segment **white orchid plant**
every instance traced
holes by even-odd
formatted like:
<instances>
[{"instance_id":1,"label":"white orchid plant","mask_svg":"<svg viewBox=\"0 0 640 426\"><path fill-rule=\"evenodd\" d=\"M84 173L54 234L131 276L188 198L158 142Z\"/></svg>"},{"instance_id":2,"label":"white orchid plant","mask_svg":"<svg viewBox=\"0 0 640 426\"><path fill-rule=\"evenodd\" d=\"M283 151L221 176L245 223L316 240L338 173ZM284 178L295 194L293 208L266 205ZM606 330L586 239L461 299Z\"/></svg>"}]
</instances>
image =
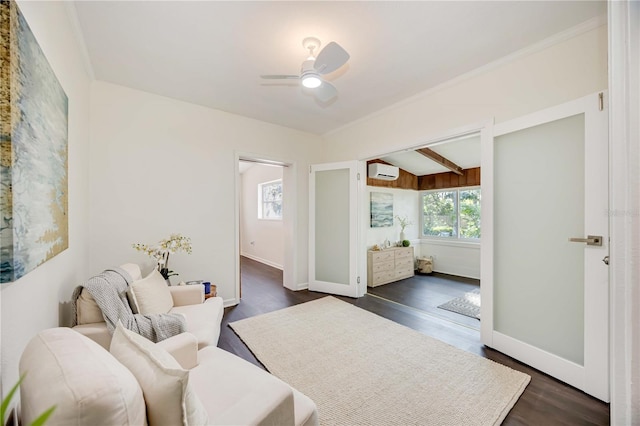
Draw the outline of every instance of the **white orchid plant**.
<instances>
[{"instance_id":1,"label":"white orchid plant","mask_svg":"<svg viewBox=\"0 0 640 426\"><path fill-rule=\"evenodd\" d=\"M167 238L159 241L156 245L152 246L145 244L136 243L132 244L132 247L137 250L145 253L151 257L156 261L158 270L165 279L179 274L168 269L168 262L170 254L181 251L185 251L187 254L191 254L192 250L191 239L180 234L172 234Z\"/></svg>"}]
</instances>

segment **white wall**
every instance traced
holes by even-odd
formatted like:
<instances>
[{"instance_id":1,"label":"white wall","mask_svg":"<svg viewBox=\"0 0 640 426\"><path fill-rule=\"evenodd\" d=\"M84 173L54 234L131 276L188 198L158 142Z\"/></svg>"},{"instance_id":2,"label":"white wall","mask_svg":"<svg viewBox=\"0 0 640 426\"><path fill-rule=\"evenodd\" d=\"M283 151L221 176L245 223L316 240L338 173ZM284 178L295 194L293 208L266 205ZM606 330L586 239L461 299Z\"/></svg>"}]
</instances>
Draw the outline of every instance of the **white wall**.
<instances>
[{"instance_id":1,"label":"white wall","mask_svg":"<svg viewBox=\"0 0 640 426\"><path fill-rule=\"evenodd\" d=\"M325 136L326 161L338 161L371 158L421 144L455 129L495 118L496 122L501 122L587 95L605 89L607 85L607 27L601 26L563 42L465 78L458 79L403 103L346 126Z\"/></svg>"},{"instance_id":2,"label":"white wall","mask_svg":"<svg viewBox=\"0 0 640 426\"><path fill-rule=\"evenodd\" d=\"M146 274L154 265L144 254L133 251L131 244L136 242L153 243L175 231L192 238L193 254L178 253L172 256L171 268L180 274L175 280L207 279L218 285L218 293L229 303L234 302L236 275L235 264L240 254L235 251L237 211L234 179L238 152L250 153L257 158L279 158L295 165L289 169L296 174L294 189L287 194L296 198L298 210L293 232L296 243L296 260L291 268L296 282L302 285L308 281L308 165L318 157L321 148L319 137L302 132L104 82L96 82L92 85L91 114L91 206L90 265L92 274L107 267L130 261L141 263Z\"/></svg>"},{"instance_id":3,"label":"white wall","mask_svg":"<svg viewBox=\"0 0 640 426\"><path fill-rule=\"evenodd\" d=\"M376 192L389 193L393 195L393 206L394 224L392 227L370 228L370 221L367 225L366 242L368 248L376 244L381 245L387 239L393 244L399 240L400 226L396 216L402 217L407 216L413 224L405 228L405 239L412 241L412 245L419 240L419 192L412 190L371 186L367 186L367 204L366 208L367 212L367 217L370 217L370 192Z\"/></svg>"},{"instance_id":4,"label":"white wall","mask_svg":"<svg viewBox=\"0 0 640 426\"><path fill-rule=\"evenodd\" d=\"M284 239L283 220L266 220L258 218L258 185L283 178L283 168L258 164L254 164L241 175L242 187L240 209L240 250L242 255L279 269L283 269ZM283 192L283 203L287 203L287 194Z\"/></svg>"},{"instance_id":5,"label":"white wall","mask_svg":"<svg viewBox=\"0 0 640 426\"><path fill-rule=\"evenodd\" d=\"M27 342L41 330L67 323L70 313L68 304L74 287L85 279L89 270L88 247L89 224L88 219L89 164L88 160L89 140L89 93L90 81L85 69L79 47L71 30L72 25L63 2L34 2L20 1L19 5L34 35L67 95L69 100L68 135L68 167L69 189L68 195L69 233L69 248L57 256L16 281L0 286L1 310L1 380L3 396L18 379L18 361Z\"/></svg>"},{"instance_id":6,"label":"white wall","mask_svg":"<svg viewBox=\"0 0 640 426\"><path fill-rule=\"evenodd\" d=\"M433 270L437 272L471 278L480 279L480 244L474 243L451 241L438 241L423 239L419 244L419 252L421 256L429 256L433 257Z\"/></svg>"}]
</instances>

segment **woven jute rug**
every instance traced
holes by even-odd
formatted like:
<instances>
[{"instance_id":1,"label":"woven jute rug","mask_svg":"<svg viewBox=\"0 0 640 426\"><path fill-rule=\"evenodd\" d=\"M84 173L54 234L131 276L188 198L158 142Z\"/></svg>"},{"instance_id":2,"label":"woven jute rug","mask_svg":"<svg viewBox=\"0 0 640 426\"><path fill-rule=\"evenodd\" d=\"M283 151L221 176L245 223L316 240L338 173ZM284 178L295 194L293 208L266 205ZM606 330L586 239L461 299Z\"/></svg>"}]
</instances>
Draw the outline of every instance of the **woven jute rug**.
<instances>
[{"instance_id":1,"label":"woven jute rug","mask_svg":"<svg viewBox=\"0 0 640 426\"><path fill-rule=\"evenodd\" d=\"M467 292L462 296L451 300L443 304L438 306L438 308L453 312L473 318L480 319L480 312L481 302L480 289L476 289L471 292Z\"/></svg>"},{"instance_id":2,"label":"woven jute rug","mask_svg":"<svg viewBox=\"0 0 640 426\"><path fill-rule=\"evenodd\" d=\"M333 297L327 297L229 324L268 370L315 401L321 425L499 425L530 382L530 376L479 356L463 351Z\"/></svg>"}]
</instances>

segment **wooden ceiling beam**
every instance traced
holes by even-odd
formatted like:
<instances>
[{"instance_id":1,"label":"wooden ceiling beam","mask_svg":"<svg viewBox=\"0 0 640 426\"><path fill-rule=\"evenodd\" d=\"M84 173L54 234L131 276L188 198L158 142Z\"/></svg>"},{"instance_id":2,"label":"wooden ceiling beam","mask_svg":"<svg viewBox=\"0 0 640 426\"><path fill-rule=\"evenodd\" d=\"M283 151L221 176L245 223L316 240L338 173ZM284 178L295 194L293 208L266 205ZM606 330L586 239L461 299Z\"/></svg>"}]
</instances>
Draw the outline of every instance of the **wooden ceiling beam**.
<instances>
[{"instance_id":1,"label":"wooden ceiling beam","mask_svg":"<svg viewBox=\"0 0 640 426\"><path fill-rule=\"evenodd\" d=\"M420 148L415 151L419 153L437 163L441 165L457 175L462 176L463 174L463 168L454 163L441 155L432 150L428 148Z\"/></svg>"}]
</instances>

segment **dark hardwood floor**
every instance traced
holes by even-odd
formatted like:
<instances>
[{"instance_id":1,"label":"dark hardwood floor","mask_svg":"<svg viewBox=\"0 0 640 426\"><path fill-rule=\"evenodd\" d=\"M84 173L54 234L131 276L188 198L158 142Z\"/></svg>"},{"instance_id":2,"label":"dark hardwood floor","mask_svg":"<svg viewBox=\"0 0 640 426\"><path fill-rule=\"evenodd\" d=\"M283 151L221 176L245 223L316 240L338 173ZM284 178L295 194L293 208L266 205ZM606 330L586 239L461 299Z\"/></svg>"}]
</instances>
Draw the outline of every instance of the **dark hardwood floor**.
<instances>
[{"instance_id":1,"label":"dark hardwood floor","mask_svg":"<svg viewBox=\"0 0 640 426\"><path fill-rule=\"evenodd\" d=\"M415 308L375 296L368 295L357 299L340 297L340 299L462 349L471 352L529 374L532 378L530 383L503 423L505 425L609 425L609 405L589 396L578 390L481 344L477 330ZM242 287L242 300L239 305L225 309L218 346L245 359L261 367L259 362L231 329L227 324L241 319L280 309L326 296L325 294L308 291L289 291L282 286L282 272L273 268L243 257L241 261Z\"/></svg>"},{"instance_id":2,"label":"dark hardwood floor","mask_svg":"<svg viewBox=\"0 0 640 426\"><path fill-rule=\"evenodd\" d=\"M479 330L481 324L477 319L468 317L457 313L438 308L438 306L479 288L480 280L436 273L425 275L420 275L368 289L368 294L375 296L413 308L417 309L428 314L449 320L465 326Z\"/></svg>"}]
</instances>

